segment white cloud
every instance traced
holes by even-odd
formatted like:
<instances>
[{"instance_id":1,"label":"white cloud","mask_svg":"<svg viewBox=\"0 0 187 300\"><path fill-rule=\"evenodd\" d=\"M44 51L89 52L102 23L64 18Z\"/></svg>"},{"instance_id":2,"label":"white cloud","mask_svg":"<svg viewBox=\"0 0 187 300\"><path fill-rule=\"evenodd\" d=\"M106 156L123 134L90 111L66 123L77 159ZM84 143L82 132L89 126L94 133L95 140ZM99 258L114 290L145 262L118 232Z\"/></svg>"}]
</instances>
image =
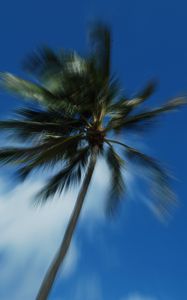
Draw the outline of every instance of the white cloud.
<instances>
[{"instance_id":1,"label":"white cloud","mask_svg":"<svg viewBox=\"0 0 187 300\"><path fill-rule=\"evenodd\" d=\"M72 191L61 197L63 199L56 199L45 206L37 209L30 205L32 196L41 188L43 181L35 179L35 181L31 180L19 185L14 189L5 194L0 194L0 229L1 233L0 244L1 269L0 276L0 299L5 300L9 299L20 300L33 300L39 287L42 278L58 247L61 240L76 199L77 191ZM102 220L104 216L103 211L105 190L107 183L107 167L101 162L97 167L89 193L82 214L82 221L87 223L86 230L93 229L94 219ZM76 239L74 239L61 272L61 276L68 276L74 271L79 255ZM3 178L0 178L0 183L2 187L5 185Z\"/></svg>"},{"instance_id":2,"label":"white cloud","mask_svg":"<svg viewBox=\"0 0 187 300\"><path fill-rule=\"evenodd\" d=\"M0 265L1 269L0 276L0 299L5 300L9 299L20 300L32 300L34 299L43 277L56 251L61 240L71 213L76 199L77 191L73 191L61 196L60 199L55 198L53 201L41 208L36 208L30 205L32 196L40 189L43 184L43 180L36 178L19 185L8 193L4 193L6 184L2 177L0 180L0 230L1 234L0 241ZM92 234L96 227L104 218L104 209L106 190L108 183L108 170L105 163L100 162L96 168L86 201L81 216L82 223L86 222L87 226L82 226L87 232ZM97 277L89 275L89 278L80 279L72 297L73 300L85 299L92 300L103 300L101 285ZM65 277L70 276L75 269L80 255L77 244L76 238L74 238L62 269L59 276ZM121 300L159 300L153 297L134 293L120 299ZM129 183L132 183L132 177L129 173L127 179ZM127 191L132 193L132 184L131 189Z\"/></svg>"},{"instance_id":3,"label":"white cloud","mask_svg":"<svg viewBox=\"0 0 187 300\"><path fill-rule=\"evenodd\" d=\"M84 299L89 300L103 300L102 291L101 285L99 280L97 276L95 275L90 275L89 273L89 276L85 278L83 278L79 280L77 285L75 288L75 290L71 296L71 299L76 300L80 300Z\"/></svg>"},{"instance_id":4,"label":"white cloud","mask_svg":"<svg viewBox=\"0 0 187 300\"><path fill-rule=\"evenodd\" d=\"M41 209L35 210L30 204L31 196L42 186L41 182L34 182L30 181L20 185L11 192L5 195L1 195L0 202L0 227L1 233L0 248L3 258L1 267L0 280L1 299L34 299L35 289L38 288L41 278L53 256L58 246L60 237L63 233L69 216L73 206L73 195L68 194L63 204L59 201L56 203L47 205ZM72 268L72 264L75 260L75 254L72 248L66 263L65 270L68 273Z\"/></svg>"},{"instance_id":5,"label":"white cloud","mask_svg":"<svg viewBox=\"0 0 187 300\"><path fill-rule=\"evenodd\" d=\"M120 299L121 300L158 300L154 297L145 295L138 293L133 293L131 294L130 294L127 296Z\"/></svg>"}]
</instances>

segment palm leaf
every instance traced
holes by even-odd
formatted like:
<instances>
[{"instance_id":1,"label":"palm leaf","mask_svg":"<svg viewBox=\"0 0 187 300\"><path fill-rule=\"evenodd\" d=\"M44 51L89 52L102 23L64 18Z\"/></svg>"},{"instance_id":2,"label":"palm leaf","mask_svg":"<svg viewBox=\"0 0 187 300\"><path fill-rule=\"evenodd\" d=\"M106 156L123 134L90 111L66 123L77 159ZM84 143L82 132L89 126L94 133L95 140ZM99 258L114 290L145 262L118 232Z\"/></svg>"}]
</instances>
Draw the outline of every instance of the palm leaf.
<instances>
[{"instance_id":1,"label":"palm leaf","mask_svg":"<svg viewBox=\"0 0 187 300\"><path fill-rule=\"evenodd\" d=\"M49 146L48 143L46 143L32 147L6 147L0 149L0 164L2 165L9 164L20 165L28 162L33 159L34 155L36 155L36 153L39 153L47 147Z\"/></svg>"},{"instance_id":2,"label":"palm leaf","mask_svg":"<svg viewBox=\"0 0 187 300\"><path fill-rule=\"evenodd\" d=\"M133 128L135 127L139 125L139 126L159 116L163 113L168 112L175 109L180 106L187 104L187 102L186 98L181 97L172 100L164 105L158 108L148 111L140 113L136 115L130 116L126 118L123 117L123 116L116 118L112 118L107 127L110 129L116 129L121 130L122 128L126 129L124 128L130 129L132 126Z\"/></svg>"},{"instance_id":3,"label":"palm leaf","mask_svg":"<svg viewBox=\"0 0 187 300\"><path fill-rule=\"evenodd\" d=\"M159 213L164 216L164 215L168 214L169 210L171 207L171 205L175 204L176 199L172 190L170 186L170 178L168 174L161 166L159 162L149 156L146 155L142 153L135 149L129 147L126 152L128 156L128 157L134 164L138 163L149 171L148 178L151 182L151 188L153 197L154 195L154 199L156 202L156 208Z\"/></svg>"},{"instance_id":4,"label":"palm leaf","mask_svg":"<svg viewBox=\"0 0 187 300\"><path fill-rule=\"evenodd\" d=\"M85 71L86 65L86 60L74 51L68 51L62 50L57 53L48 47L45 46L34 52L30 55L24 60L23 65L24 70L35 76L43 82L50 84L54 80L62 80L68 74L80 74Z\"/></svg>"},{"instance_id":5,"label":"palm leaf","mask_svg":"<svg viewBox=\"0 0 187 300\"><path fill-rule=\"evenodd\" d=\"M141 104L151 96L155 91L156 87L156 82L154 81L150 81L152 82L149 82L145 88L136 95L136 97L125 102L124 105L132 107L132 108L137 106Z\"/></svg>"},{"instance_id":6,"label":"palm leaf","mask_svg":"<svg viewBox=\"0 0 187 300\"><path fill-rule=\"evenodd\" d=\"M123 179L122 170L124 163L123 159L116 153L113 147L112 147L110 143L105 156L111 175L111 180L109 193L107 199L107 213L112 214L114 213L119 203L119 201L124 194L125 190L125 184Z\"/></svg>"},{"instance_id":7,"label":"palm leaf","mask_svg":"<svg viewBox=\"0 0 187 300\"><path fill-rule=\"evenodd\" d=\"M49 89L42 86L36 83L31 82L27 80L22 79L9 73L0 73L0 81L1 87L11 92L16 95L21 96L24 100L28 99L33 100L37 102L41 105L42 105L54 108L62 109L67 112L67 113L72 114L76 113L78 110L77 106L71 102L68 95L64 92L60 94L58 93L53 94Z\"/></svg>"},{"instance_id":8,"label":"palm leaf","mask_svg":"<svg viewBox=\"0 0 187 300\"><path fill-rule=\"evenodd\" d=\"M18 171L17 170L17 175L21 180L25 180L30 173L34 170L40 168L46 169L51 168L51 169L55 167L58 162L62 163L69 159L69 157L72 157L74 152L75 154L81 140L81 136L79 135L77 136L72 136L65 138L54 139L52 138L51 146L44 149L39 153L35 154L30 161L27 161L26 165L20 167ZM47 141L46 144L50 143L50 138L48 143Z\"/></svg>"},{"instance_id":9,"label":"palm leaf","mask_svg":"<svg viewBox=\"0 0 187 300\"><path fill-rule=\"evenodd\" d=\"M43 87L37 84L20 78L9 73L0 73L0 82L2 87L15 94L20 96L25 99L29 99L34 100L40 103L46 104L48 101L52 101L56 97L46 89Z\"/></svg>"},{"instance_id":10,"label":"palm leaf","mask_svg":"<svg viewBox=\"0 0 187 300\"><path fill-rule=\"evenodd\" d=\"M17 172L18 177L23 181L34 169L43 167L44 168L53 167L60 161L67 159L71 156L73 151L76 151L81 138L80 134L79 136L71 136L66 138L50 139L36 146L32 147L25 147L21 148L17 147L12 147L4 148L0 150L0 164L2 165L9 164L13 164L20 168Z\"/></svg>"},{"instance_id":11,"label":"palm leaf","mask_svg":"<svg viewBox=\"0 0 187 300\"><path fill-rule=\"evenodd\" d=\"M134 97L133 98L129 100L128 98L123 96L121 99L112 104L108 107L108 112L112 113L111 114L125 117L128 114L136 107L146 100L152 95L155 90L156 86L156 83L152 81L151 82L147 84L147 86Z\"/></svg>"},{"instance_id":12,"label":"palm leaf","mask_svg":"<svg viewBox=\"0 0 187 300\"><path fill-rule=\"evenodd\" d=\"M167 215L170 207L171 209L171 205L175 204L175 197L173 192L170 186L170 176L169 176L167 171L164 170L159 162L149 156L148 156L134 148L130 147L127 145L123 143L119 142L115 140L106 140L108 141L106 142L119 144L125 148L125 154L130 161L132 163L136 165L138 164L150 173L147 174L147 177L151 183L151 188L153 199L155 202L155 207L158 212L163 215L163 214Z\"/></svg>"},{"instance_id":13,"label":"palm leaf","mask_svg":"<svg viewBox=\"0 0 187 300\"><path fill-rule=\"evenodd\" d=\"M5 121L0 121L0 131L6 131L10 133L11 133L11 137L25 141L28 140L30 141L34 139L38 140L40 137L40 139L44 139L48 136L55 137L53 138L58 138L62 137L66 135L70 135L72 132L77 133L81 131L81 123L79 120L69 121L62 121L61 119L61 123L57 122L41 122L21 120L3 120Z\"/></svg>"},{"instance_id":14,"label":"palm leaf","mask_svg":"<svg viewBox=\"0 0 187 300\"><path fill-rule=\"evenodd\" d=\"M42 203L46 202L49 198L49 197L53 197L56 193L60 194L63 190L64 189L68 189L72 186L80 182L82 175L83 171L84 171L88 161L89 155L90 153L89 148L88 146L84 148L79 150L69 161L66 166L48 181L48 182L36 196L37 202L41 202Z\"/></svg>"},{"instance_id":15,"label":"palm leaf","mask_svg":"<svg viewBox=\"0 0 187 300\"><path fill-rule=\"evenodd\" d=\"M74 124L81 127L84 123L85 124L84 120L80 120L79 118L75 118L70 115L65 111L58 108L52 107L47 107L47 109L43 108L31 108L27 107L29 108L20 108L15 110L16 116L26 121L37 122L44 122L51 123L64 124L62 123L69 124Z\"/></svg>"},{"instance_id":16,"label":"palm leaf","mask_svg":"<svg viewBox=\"0 0 187 300\"><path fill-rule=\"evenodd\" d=\"M106 25L99 23L98 24L94 26L90 32L90 40L92 48L92 50L95 56L95 62L100 71L103 75L104 80L109 79L110 75L110 70L111 42L111 37L110 30Z\"/></svg>"}]
</instances>

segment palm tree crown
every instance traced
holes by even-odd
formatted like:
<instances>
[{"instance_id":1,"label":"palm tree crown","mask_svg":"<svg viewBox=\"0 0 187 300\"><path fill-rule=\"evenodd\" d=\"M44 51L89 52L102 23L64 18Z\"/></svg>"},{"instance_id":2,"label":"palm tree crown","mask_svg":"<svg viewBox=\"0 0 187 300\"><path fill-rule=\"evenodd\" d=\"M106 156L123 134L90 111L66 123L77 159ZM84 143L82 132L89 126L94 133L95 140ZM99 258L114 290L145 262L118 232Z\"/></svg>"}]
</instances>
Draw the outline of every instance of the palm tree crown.
<instances>
[{"instance_id":1,"label":"palm tree crown","mask_svg":"<svg viewBox=\"0 0 187 300\"><path fill-rule=\"evenodd\" d=\"M37 106L17 110L17 119L0 121L0 128L12 132L14 137L22 141L32 141L32 145L28 147L11 147L0 149L0 159L1 163L15 164L19 167L18 174L21 179L25 179L34 169L53 167L60 162L61 168L59 172L51 178L39 194L38 200L45 201L56 193L68 188L72 185L79 182L86 167L93 147L97 145L100 153L106 160L112 175L111 192L109 198L109 208L111 209L123 194L125 189L125 185L122 174L122 168L125 163L124 159L128 157L151 168L163 191L162 196L164 196L168 186L168 177L161 168L153 159L126 145L107 138L112 134L119 133L125 130L140 130L162 113L169 111L185 103L185 98L177 98L157 108L136 113L137 108L154 92L155 84L150 82L145 89L134 98L129 99L122 95L117 81L111 76L110 63L110 48L111 40L109 28L100 24L94 27L90 35L92 50L88 57L82 57L74 52L66 52L62 50L58 54L48 48L44 48L38 53L33 54L24 63L25 70L36 77L36 81L32 82L19 78L9 73L1 73L1 85L10 91L26 99L37 101ZM124 147L124 157L119 155L114 148L114 143Z\"/></svg>"},{"instance_id":2,"label":"palm tree crown","mask_svg":"<svg viewBox=\"0 0 187 300\"><path fill-rule=\"evenodd\" d=\"M96 156L89 170L93 171L96 157L103 156L108 164L111 175L111 182L107 208L108 212L112 213L125 191L125 184L122 171L127 158L151 170L152 181L156 188L157 196L160 200L158 208L164 214L167 210L167 206L172 197L168 176L155 160L119 140L119 133L135 130L140 130L149 126L150 122L160 115L186 103L184 97L174 99L160 107L154 108L149 110L141 109L141 104L151 96L155 89L155 85L152 81L145 88L133 98L129 98L123 95L118 82L111 74L111 39L109 27L99 23L91 30L90 37L91 50L88 56L83 57L72 51L67 52L63 50L57 53L46 47L39 52L31 55L24 63L24 69L35 78L34 82L22 79L9 73L0 73L1 86L17 95L35 102L35 105L29 106L16 110L16 119L0 121L0 129L8 132L19 141L28 143L23 147L5 147L0 150L0 163L16 165L18 175L23 181L33 170L56 167L56 174L51 177L39 193L36 199L42 203L64 189L68 189L74 184L79 183L86 170L91 157ZM40 296L36 299L47 299L48 291L44 296ZM86 183L87 188L91 179L91 175ZM75 225L75 221L71 233L72 235ZM61 256L56 265L60 264ZM118 151L120 146L122 151ZM113 138L117 135L118 139Z\"/></svg>"}]
</instances>

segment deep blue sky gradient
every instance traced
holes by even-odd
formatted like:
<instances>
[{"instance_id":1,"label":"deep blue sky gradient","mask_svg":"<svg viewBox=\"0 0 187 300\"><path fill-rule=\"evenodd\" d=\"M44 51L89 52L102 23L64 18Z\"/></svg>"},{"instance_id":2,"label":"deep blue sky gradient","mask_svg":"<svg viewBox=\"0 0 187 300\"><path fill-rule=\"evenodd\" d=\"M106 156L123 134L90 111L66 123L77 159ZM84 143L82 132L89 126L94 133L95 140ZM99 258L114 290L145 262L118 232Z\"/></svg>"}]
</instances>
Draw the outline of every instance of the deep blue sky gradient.
<instances>
[{"instance_id":1,"label":"deep blue sky gradient","mask_svg":"<svg viewBox=\"0 0 187 300\"><path fill-rule=\"evenodd\" d=\"M20 0L2 0L0 7L0 35L1 43L0 70L23 75L19 64L25 56L40 45L46 44L53 48L57 49L61 47L75 49L81 53L85 53L87 45L86 38L88 23L98 18L109 23L112 29L113 38L112 61L114 74L118 74L123 86L130 95L146 84L147 80L154 78L159 81L158 90L150 100L150 104L157 105L175 96L187 94L187 2L183 0L127 0L104 1L94 0L85 1L35 0L30 1ZM178 181L174 183L175 189L180 201L180 206L171 222L166 226L158 222L151 214L147 208L138 201L138 192L134 202L124 202L123 209L114 221L106 221L102 227L97 229L93 238L83 235L81 226L77 233L81 251L81 258L76 272L62 283L57 282L55 290L51 298L55 295L62 295L64 300L72 299L72 290L77 284L79 277L86 278L93 274L99 277L103 292L103 299L114 300L134 291L154 296L160 300L187 300L187 239L186 235L187 221L186 181L187 175L187 162L186 158L187 148L186 132L187 118L187 108L179 112L165 116L155 129L151 130L142 137L143 142L148 145L149 152L170 166ZM9 114L11 109L21 102L1 92L0 100L1 118Z\"/></svg>"}]
</instances>

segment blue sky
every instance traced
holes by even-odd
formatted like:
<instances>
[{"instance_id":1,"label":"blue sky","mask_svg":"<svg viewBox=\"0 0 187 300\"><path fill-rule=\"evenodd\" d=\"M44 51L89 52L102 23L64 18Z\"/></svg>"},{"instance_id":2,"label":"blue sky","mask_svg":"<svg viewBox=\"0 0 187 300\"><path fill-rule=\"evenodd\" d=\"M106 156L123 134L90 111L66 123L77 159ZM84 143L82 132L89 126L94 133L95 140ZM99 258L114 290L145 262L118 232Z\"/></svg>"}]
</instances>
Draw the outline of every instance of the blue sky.
<instances>
[{"instance_id":1,"label":"blue sky","mask_svg":"<svg viewBox=\"0 0 187 300\"><path fill-rule=\"evenodd\" d=\"M132 178L129 179L131 200L126 199L117 217L113 221L105 219L102 213L102 201L106 182L101 183L104 165L98 167L90 194L87 199L87 205L75 236L66 267L61 273L51 296L50 300L80 300L187 300L187 240L185 231L187 227L187 210L186 193L187 161L185 155L187 151L186 130L187 108L166 116L157 125L136 142L148 153L155 156L169 166L176 178L174 188L178 196L180 203L171 221L167 224L160 223L142 201L142 192L136 189ZM1 44L0 70L22 75L20 64L25 56L40 45L46 44L57 50L61 47L75 49L84 54L86 49L86 32L89 22L98 18L108 23L112 29L113 38L112 61L114 73L119 75L122 85L129 93L133 93L146 84L147 80L154 77L159 83L157 91L149 103L155 106L173 97L187 93L187 40L186 36L187 20L186 16L187 4L185 0L151 0L79 1L48 0L42 1L5 0L0 3L0 22ZM0 263L2 267L0 289L0 300L33 300L45 269L57 246L73 204L72 199L76 193L67 195L67 204L62 207L57 200L57 206L48 207L39 212L31 212L26 204L34 191L43 183L42 178L20 185L15 189L5 193L8 172L0 171L1 190L0 195L1 234L0 243ZM17 99L0 92L0 117L8 116L12 108L22 103Z\"/></svg>"}]
</instances>

